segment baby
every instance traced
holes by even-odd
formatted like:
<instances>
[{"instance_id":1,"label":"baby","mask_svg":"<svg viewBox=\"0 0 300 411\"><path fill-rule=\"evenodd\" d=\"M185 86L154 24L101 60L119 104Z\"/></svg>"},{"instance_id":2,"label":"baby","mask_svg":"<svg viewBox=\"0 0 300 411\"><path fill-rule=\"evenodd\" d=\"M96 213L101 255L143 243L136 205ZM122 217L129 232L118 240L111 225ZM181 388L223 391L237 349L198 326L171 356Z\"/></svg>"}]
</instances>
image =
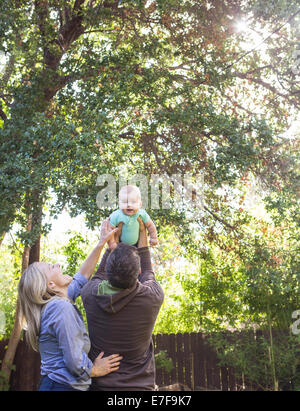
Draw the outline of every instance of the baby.
<instances>
[{"instance_id":1,"label":"baby","mask_svg":"<svg viewBox=\"0 0 300 411\"><path fill-rule=\"evenodd\" d=\"M128 185L123 187L122 187L119 193L119 209L113 212L109 217L111 227L115 227L122 222L122 231L120 241L128 244L137 246L139 235L139 224L138 217L140 217L144 223L150 235L150 245L154 246L158 244L157 232L154 224L150 217L145 210L141 208L142 204L140 191L138 187L133 185ZM110 249L114 249L117 245L116 241L113 239L108 242Z\"/></svg>"}]
</instances>

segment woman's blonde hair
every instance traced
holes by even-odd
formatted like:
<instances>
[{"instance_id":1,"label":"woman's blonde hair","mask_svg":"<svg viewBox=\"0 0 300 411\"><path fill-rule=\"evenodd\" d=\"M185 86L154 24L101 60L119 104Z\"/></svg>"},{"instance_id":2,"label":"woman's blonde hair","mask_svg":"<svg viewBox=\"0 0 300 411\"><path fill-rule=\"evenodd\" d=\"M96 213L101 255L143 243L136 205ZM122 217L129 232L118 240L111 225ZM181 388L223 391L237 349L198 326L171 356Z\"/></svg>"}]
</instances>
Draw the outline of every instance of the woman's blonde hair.
<instances>
[{"instance_id":1,"label":"woman's blonde hair","mask_svg":"<svg viewBox=\"0 0 300 411\"><path fill-rule=\"evenodd\" d=\"M55 292L48 287L48 279L43 267L37 262L30 265L23 273L18 287L19 299L23 329L24 327L26 330L26 339L35 351L38 351L38 337L40 332L41 312L42 308L50 301L56 298L59 298Z\"/></svg>"}]
</instances>

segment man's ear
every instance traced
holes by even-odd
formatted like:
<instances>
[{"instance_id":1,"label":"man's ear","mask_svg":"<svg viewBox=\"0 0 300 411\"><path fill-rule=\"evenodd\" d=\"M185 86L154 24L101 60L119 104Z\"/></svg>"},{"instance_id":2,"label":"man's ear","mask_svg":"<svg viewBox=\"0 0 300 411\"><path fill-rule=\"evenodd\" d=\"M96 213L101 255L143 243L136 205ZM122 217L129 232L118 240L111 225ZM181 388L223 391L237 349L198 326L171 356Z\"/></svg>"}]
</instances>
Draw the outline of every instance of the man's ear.
<instances>
[{"instance_id":1,"label":"man's ear","mask_svg":"<svg viewBox=\"0 0 300 411\"><path fill-rule=\"evenodd\" d=\"M141 270L141 266L139 269L139 274L140 276L142 271Z\"/></svg>"}]
</instances>

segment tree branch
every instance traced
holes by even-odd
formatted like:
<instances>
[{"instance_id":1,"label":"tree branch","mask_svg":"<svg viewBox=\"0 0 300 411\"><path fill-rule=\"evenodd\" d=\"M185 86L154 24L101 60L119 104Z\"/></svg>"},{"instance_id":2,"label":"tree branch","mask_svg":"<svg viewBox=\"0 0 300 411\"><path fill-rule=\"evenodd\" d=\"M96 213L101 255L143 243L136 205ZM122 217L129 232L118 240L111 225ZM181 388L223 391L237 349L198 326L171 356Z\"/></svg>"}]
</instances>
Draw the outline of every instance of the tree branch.
<instances>
[{"instance_id":1,"label":"tree branch","mask_svg":"<svg viewBox=\"0 0 300 411\"><path fill-rule=\"evenodd\" d=\"M73 11L73 15L77 13L74 13L75 12L82 10L82 5L84 4L85 0L76 0L73 7Z\"/></svg>"},{"instance_id":2,"label":"tree branch","mask_svg":"<svg viewBox=\"0 0 300 411\"><path fill-rule=\"evenodd\" d=\"M233 75L239 78L248 80L257 84L267 89L273 93L283 98L297 107L299 106L299 102L297 100L289 98L292 96L289 94L284 94L278 91L275 87L268 83L258 78L250 77L245 73L234 72Z\"/></svg>"},{"instance_id":3,"label":"tree branch","mask_svg":"<svg viewBox=\"0 0 300 411\"><path fill-rule=\"evenodd\" d=\"M244 111L251 116L256 115L258 114L256 113L254 113L244 107L235 101L229 96L225 94L222 95L235 106Z\"/></svg>"},{"instance_id":4,"label":"tree branch","mask_svg":"<svg viewBox=\"0 0 300 411\"><path fill-rule=\"evenodd\" d=\"M6 121L7 120L7 116L6 115L0 107L0 116L3 121Z\"/></svg>"},{"instance_id":5,"label":"tree branch","mask_svg":"<svg viewBox=\"0 0 300 411\"><path fill-rule=\"evenodd\" d=\"M209 207L204 206L203 207L208 213L212 215L214 219L220 222L225 226L228 228L232 229L230 230L235 230L235 227L230 224L217 215L208 208Z\"/></svg>"},{"instance_id":6,"label":"tree branch","mask_svg":"<svg viewBox=\"0 0 300 411\"><path fill-rule=\"evenodd\" d=\"M9 57L9 59L5 67L5 69L1 81L0 79L0 84L3 89L5 88L7 84L14 69L15 63L15 55L13 54L12 53Z\"/></svg>"}]
</instances>

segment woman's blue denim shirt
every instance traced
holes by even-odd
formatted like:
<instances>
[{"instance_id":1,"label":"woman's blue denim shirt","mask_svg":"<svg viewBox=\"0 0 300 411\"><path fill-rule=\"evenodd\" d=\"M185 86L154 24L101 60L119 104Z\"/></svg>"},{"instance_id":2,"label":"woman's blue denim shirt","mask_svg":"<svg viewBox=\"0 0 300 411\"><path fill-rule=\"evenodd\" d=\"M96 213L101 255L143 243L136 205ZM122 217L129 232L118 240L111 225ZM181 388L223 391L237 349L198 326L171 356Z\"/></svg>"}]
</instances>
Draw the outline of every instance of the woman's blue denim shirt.
<instances>
[{"instance_id":1,"label":"woman's blue denim shirt","mask_svg":"<svg viewBox=\"0 0 300 411\"><path fill-rule=\"evenodd\" d=\"M71 301L59 297L51 301L42 309L41 322L39 341L39 349L41 357L41 376L46 375L52 380L62 384L70 385L74 388L80 390L87 390L91 382L90 374L93 364L88 357L88 353L90 349L90 342L81 313ZM68 287L68 298L74 302L79 295L82 287L89 281L81 274L77 273Z\"/></svg>"}]
</instances>

